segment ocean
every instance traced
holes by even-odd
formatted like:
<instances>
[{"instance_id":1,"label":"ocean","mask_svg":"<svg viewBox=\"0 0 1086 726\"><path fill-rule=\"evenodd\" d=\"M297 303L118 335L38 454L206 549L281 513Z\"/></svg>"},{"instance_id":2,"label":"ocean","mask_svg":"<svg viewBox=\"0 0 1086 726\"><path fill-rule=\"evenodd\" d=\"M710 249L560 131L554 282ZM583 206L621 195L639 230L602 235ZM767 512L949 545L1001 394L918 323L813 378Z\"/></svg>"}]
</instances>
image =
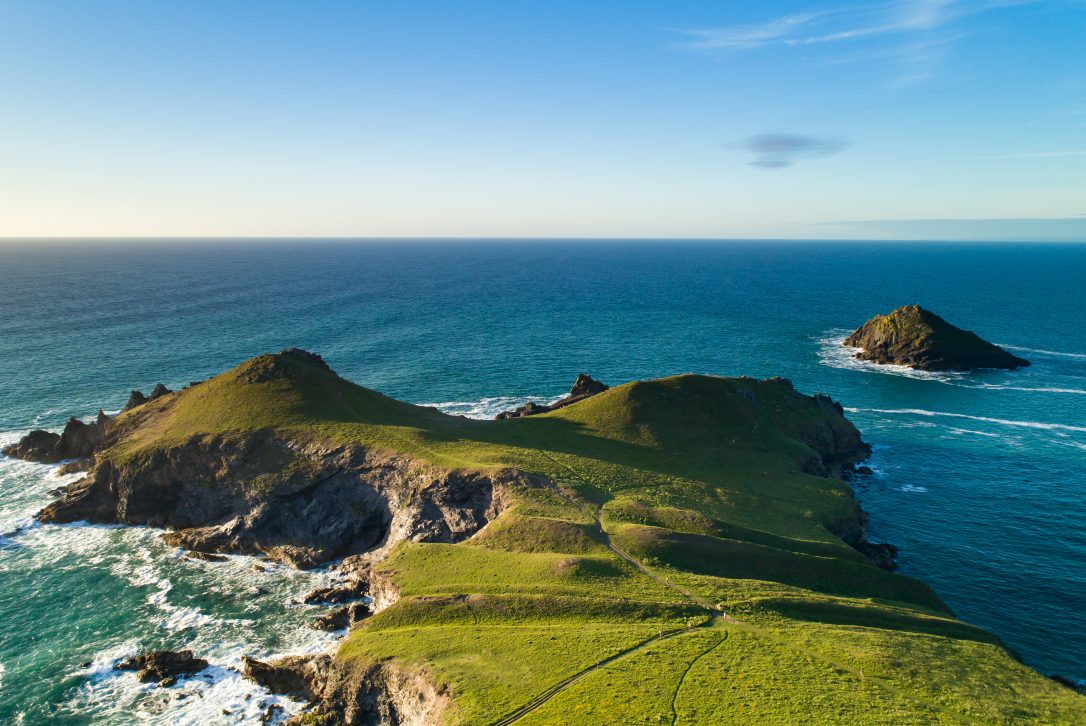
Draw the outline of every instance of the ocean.
<instances>
[{"instance_id":1,"label":"ocean","mask_svg":"<svg viewBox=\"0 0 1086 726\"><path fill-rule=\"evenodd\" d=\"M172 389L222 371L252 356L296 346L320 353L341 376L393 396L471 416L488 416L522 401L560 396L582 370L609 384L685 372L791 378L800 391L833 395L873 445L872 474L854 483L870 519L870 538L900 546L900 571L927 581L962 619L993 631L1041 673L1086 678L1086 245L632 241L130 241L0 245L0 444L36 427L60 429L68 417L120 410L133 387L146 392L160 380ZM273 703L291 713L299 704L267 694L232 671L242 656L322 650L333 638L305 626L316 612L299 597L332 575L264 565L246 556L208 563L184 558L147 528L37 525L32 516L66 480L53 467L4 459L0 461L0 723L256 723ZM1033 362L1022 371L929 374L856 362L838 342L875 313L916 302ZM151 647L192 648L214 667L174 689L154 689L112 669L119 658Z\"/></svg>"}]
</instances>

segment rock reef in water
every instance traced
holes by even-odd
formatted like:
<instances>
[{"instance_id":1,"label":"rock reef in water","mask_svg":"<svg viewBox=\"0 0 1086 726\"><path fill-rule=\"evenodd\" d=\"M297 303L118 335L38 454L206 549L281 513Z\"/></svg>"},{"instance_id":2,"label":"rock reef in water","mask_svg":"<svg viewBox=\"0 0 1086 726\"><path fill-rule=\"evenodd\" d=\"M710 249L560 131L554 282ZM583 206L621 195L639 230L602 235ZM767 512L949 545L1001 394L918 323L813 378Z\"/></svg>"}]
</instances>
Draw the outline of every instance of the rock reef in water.
<instances>
[{"instance_id":1,"label":"rock reef in water","mask_svg":"<svg viewBox=\"0 0 1086 726\"><path fill-rule=\"evenodd\" d=\"M933 371L964 371L987 368L1012 370L1029 365L1029 361L1013 355L1002 348L986 341L976 334L956 327L934 313L917 305L911 305L898 308L886 315L875 316L845 339L843 345L860 349L855 358L882 364L904 365L918 370Z\"/></svg>"},{"instance_id":2,"label":"rock reef in water","mask_svg":"<svg viewBox=\"0 0 1086 726\"><path fill-rule=\"evenodd\" d=\"M116 666L118 670L137 671L140 682L156 682L159 686L168 687L174 685L179 676L190 675L208 667L208 661L194 656L193 652L188 650L178 651L161 650L148 652L124 660Z\"/></svg>"},{"instance_id":3,"label":"rock reef in water","mask_svg":"<svg viewBox=\"0 0 1086 726\"><path fill-rule=\"evenodd\" d=\"M505 419L516 418L540 414L559 409L608 390L608 386L592 378L584 373L579 373L569 393L563 398L549 405L539 404L531 401L515 409L499 413L495 419Z\"/></svg>"}]
</instances>

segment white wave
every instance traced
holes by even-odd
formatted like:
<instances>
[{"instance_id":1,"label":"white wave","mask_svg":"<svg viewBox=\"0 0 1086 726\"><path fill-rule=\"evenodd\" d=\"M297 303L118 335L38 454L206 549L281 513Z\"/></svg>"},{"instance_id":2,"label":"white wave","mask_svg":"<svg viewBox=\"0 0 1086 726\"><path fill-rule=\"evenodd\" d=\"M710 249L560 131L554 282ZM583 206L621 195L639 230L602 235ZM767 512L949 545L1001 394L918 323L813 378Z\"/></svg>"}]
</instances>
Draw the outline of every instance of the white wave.
<instances>
[{"instance_id":1,"label":"white wave","mask_svg":"<svg viewBox=\"0 0 1086 726\"><path fill-rule=\"evenodd\" d=\"M900 491L908 493L926 493L929 491L926 487L914 485L905 484L900 487Z\"/></svg>"},{"instance_id":2,"label":"white wave","mask_svg":"<svg viewBox=\"0 0 1086 726\"><path fill-rule=\"evenodd\" d=\"M960 384L961 387L985 389L996 390L1004 390L1030 392L1086 395L1086 390L1080 389L1052 387L1033 387L982 383L978 384Z\"/></svg>"},{"instance_id":3,"label":"white wave","mask_svg":"<svg viewBox=\"0 0 1086 726\"><path fill-rule=\"evenodd\" d=\"M1032 353L1046 356L1061 357L1086 360L1086 354L1082 353L1063 352L1017 346L1000 343L999 346L1010 350L1014 350Z\"/></svg>"},{"instance_id":4,"label":"white wave","mask_svg":"<svg viewBox=\"0 0 1086 726\"><path fill-rule=\"evenodd\" d=\"M1086 433L1086 426L1078 426L1065 424L1004 419L949 412L930 411L923 409L891 409L846 407L846 411L853 412L868 412L888 414L909 415L928 417L945 417L960 418L1007 426L1056 431L1065 431Z\"/></svg>"},{"instance_id":5,"label":"white wave","mask_svg":"<svg viewBox=\"0 0 1086 726\"><path fill-rule=\"evenodd\" d=\"M141 683L135 673L115 670L118 662L139 652L139 642L127 641L119 645L108 648L97 654L89 667L76 673L88 678L61 710L84 716L91 712L97 721L107 723L131 723L192 725L234 723L261 723L264 715L274 705L281 709L272 722L277 723L301 711L305 704L283 696L274 695L241 675L239 662L213 663L200 672L179 678L175 685L167 688Z\"/></svg>"},{"instance_id":6,"label":"white wave","mask_svg":"<svg viewBox=\"0 0 1086 726\"><path fill-rule=\"evenodd\" d=\"M955 427L946 427L951 433L959 435L966 435L964 434L984 436L987 437L1000 438L1000 435L992 432L986 432L968 429L964 429Z\"/></svg>"},{"instance_id":7,"label":"white wave","mask_svg":"<svg viewBox=\"0 0 1086 726\"><path fill-rule=\"evenodd\" d=\"M562 396L553 397L539 396L499 396L497 397L488 397L473 401L452 401L432 403L423 403L418 405L434 407L447 414L464 416L468 418L484 420L493 418L503 411L510 410L532 401L549 405L562 398Z\"/></svg>"},{"instance_id":8,"label":"white wave","mask_svg":"<svg viewBox=\"0 0 1086 726\"><path fill-rule=\"evenodd\" d=\"M856 358L854 354L861 349L846 346L842 343L851 331L844 329L834 329L827 332L818 342L820 346L818 354L821 363L830 367L864 372L949 383L968 375L967 373L950 371L942 372L924 371L911 368L907 366L892 364L881 364Z\"/></svg>"}]
</instances>

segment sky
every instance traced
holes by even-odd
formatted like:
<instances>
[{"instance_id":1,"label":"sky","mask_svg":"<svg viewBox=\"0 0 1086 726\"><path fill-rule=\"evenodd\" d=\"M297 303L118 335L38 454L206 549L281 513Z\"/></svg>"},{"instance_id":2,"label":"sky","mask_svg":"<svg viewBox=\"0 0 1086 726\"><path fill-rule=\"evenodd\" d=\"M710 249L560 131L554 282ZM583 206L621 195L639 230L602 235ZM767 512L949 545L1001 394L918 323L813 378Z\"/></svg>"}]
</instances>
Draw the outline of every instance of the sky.
<instances>
[{"instance_id":1,"label":"sky","mask_svg":"<svg viewBox=\"0 0 1086 726\"><path fill-rule=\"evenodd\" d=\"M1086 0L845 0L841 2L416 0L412 2L236 0L0 0L0 237L100 236L631 237L894 239L1086 239Z\"/></svg>"}]
</instances>

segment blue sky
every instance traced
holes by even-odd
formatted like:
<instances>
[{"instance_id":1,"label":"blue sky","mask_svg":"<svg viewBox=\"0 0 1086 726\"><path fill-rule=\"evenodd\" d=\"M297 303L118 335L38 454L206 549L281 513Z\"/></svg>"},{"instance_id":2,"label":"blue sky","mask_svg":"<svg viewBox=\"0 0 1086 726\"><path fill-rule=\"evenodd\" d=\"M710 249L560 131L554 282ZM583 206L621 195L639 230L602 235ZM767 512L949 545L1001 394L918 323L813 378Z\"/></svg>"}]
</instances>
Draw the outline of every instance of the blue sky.
<instances>
[{"instance_id":1,"label":"blue sky","mask_svg":"<svg viewBox=\"0 0 1086 726\"><path fill-rule=\"evenodd\" d=\"M2 0L0 15L0 236L543 236L921 238L1086 238L1086 1L906 0L828 3L764 2L369 2Z\"/></svg>"}]
</instances>

